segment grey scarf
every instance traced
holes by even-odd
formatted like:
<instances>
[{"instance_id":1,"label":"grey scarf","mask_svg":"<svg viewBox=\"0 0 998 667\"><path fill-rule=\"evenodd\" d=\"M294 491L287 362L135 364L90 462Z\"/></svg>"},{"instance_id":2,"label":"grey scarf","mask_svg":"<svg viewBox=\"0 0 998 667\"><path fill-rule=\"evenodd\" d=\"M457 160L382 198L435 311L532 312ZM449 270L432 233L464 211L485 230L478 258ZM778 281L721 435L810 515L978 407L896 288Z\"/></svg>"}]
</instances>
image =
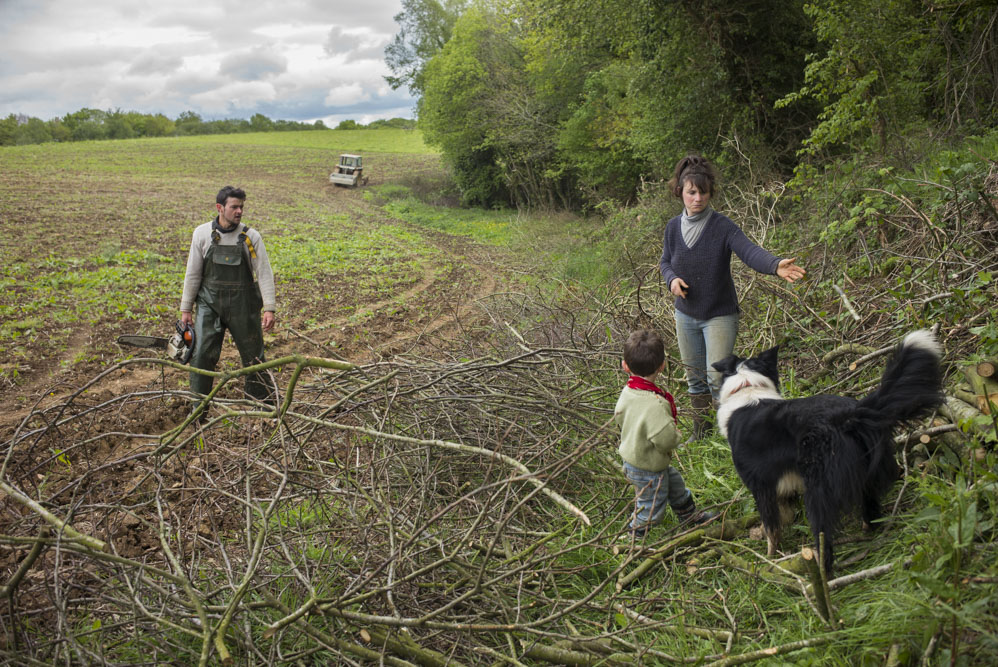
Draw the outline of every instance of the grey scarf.
<instances>
[{"instance_id":1,"label":"grey scarf","mask_svg":"<svg viewBox=\"0 0 998 667\"><path fill-rule=\"evenodd\" d=\"M681 231L683 239L688 248L692 248L700 237L713 210L709 207L700 213L692 217L688 216L685 207L681 219Z\"/></svg>"}]
</instances>

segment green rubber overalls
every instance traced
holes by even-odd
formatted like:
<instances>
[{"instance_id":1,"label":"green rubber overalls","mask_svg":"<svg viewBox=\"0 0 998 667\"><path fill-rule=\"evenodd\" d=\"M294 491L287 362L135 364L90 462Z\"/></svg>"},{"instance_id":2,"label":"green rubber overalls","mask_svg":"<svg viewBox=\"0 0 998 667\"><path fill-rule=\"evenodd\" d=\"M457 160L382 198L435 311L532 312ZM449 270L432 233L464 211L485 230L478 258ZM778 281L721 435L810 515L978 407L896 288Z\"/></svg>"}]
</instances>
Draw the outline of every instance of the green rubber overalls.
<instances>
[{"instance_id":1,"label":"green rubber overalls","mask_svg":"<svg viewBox=\"0 0 998 667\"><path fill-rule=\"evenodd\" d=\"M218 243L220 237L217 231L212 231L212 244L205 255L201 283L197 294L194 321L196 344L190 362L192 367L214 371L220 357L225 330L229 330L238 349L243 367L264 361L264 345L261 321L262 298L254 278L245 243L247 227L243 225L237 245L222 245ZM245 390L251 397L273 404L275 400L275 394L268 377L261 373L254 373L246 377ZM214 378L191 372L191 390L200 394L210 393Z\"/></svg>"}]
</instances>

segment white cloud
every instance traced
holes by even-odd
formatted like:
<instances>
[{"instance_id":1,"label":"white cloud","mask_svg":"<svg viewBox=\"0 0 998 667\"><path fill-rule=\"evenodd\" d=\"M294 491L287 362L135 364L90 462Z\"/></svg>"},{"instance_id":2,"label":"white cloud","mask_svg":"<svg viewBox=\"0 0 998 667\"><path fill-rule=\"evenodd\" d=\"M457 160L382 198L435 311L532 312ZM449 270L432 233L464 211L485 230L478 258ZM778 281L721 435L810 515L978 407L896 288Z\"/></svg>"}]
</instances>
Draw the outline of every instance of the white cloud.
<instances>
[{"instance_id":1,"label":"white cloud","mask_svg":"<svg viewBox=\"0 0 998 667\"><path fill-rule=\"evenodd\" d=\"M0 0L0 116L20 112L46 119L87 107L116 108L174 116L191 109L206 118L247 117L260 112L272 118L309 121L344 116L359 120L411 116L414 102L405 92L391 90L382 79L389 72L383 60L384 49L397 28L393 18L401 9L401 0L369 0L352 4L322 0L293 0L246 3L241 0L132 0L126 3L115 0Z\"/></svg>"},{"instance_id":2,"label":"white cloud","mask_svg":"<svg viewBox=\"0 0 998 667\"><path fill-rule=\"evenodd\" d=\"M365 102L370 100L371 96L365 92L359 83L349 83L351 84L340 85L333 88L329 91L324 100L325 104L332 107L354 105L361 102Z\"/></svg>"},{"instance_id":3,"label":"white cloud","mask_svg":"<svg viewBox=\"0 0 998 667\"><path fill-rule=\"evenodd\" d=\"M141 76L156 75L168 75L180 69L184 63L183 58L177 55L164 54L155 49L150 49L133 59L126 74Z\"/></svg>"},{"instance_id":4,"label":"white cloud","mask_svg":"<svg viewBox=\"0 0 998 667\"><path fill-rule=\"evenodd\" d=\"M346 30L339 26L335 26L329 31L323 48L330 57L345 57L347 62L358 60L381 60L384 55L384 50L391 39L391 35L375 33L367 29Z\"/></svg>"},{"instance_id":5,"label":"white cloud","mask_svg":"<svg viewBox=\"0 0 998 667\"><path fill-rule=\"evenodd\" d=\"M191 96L190 99L196 108L200 108L213 115L228 115L239 109L253 109L261 102L270 102L276 99L277 93L271 82L253 81L231 83L219 88Z\"/></svg>"},{"instance_id":6,"label":"white cloud","mask_svg":"<svg viewBox=\"0 0 998 667\"><path fill-rule=\"evenodd\" d=\"M272 47L257 47L248 51L231 53L222 58L219 68L219 74L226 77L232 77L246 81L253 81L274 77L287 71L288 61L286 57Z\"/></svg>"}]
</instances>

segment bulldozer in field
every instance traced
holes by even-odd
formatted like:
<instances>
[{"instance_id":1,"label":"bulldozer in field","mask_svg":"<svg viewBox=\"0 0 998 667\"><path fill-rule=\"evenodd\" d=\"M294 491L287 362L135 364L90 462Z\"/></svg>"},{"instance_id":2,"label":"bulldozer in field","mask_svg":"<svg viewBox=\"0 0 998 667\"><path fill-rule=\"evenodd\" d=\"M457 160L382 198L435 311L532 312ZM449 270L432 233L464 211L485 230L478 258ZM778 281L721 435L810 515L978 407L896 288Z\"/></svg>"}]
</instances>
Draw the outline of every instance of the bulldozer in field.
<instances>
[{"instance_id":1,"label":"bulldozer in field","mask_svg":"<svg viewBox=\"0 0 998 667\"><path fill-rule=\"evenodd\" d=\"M332 184L351 187L355 187L362 184L366 185L368 180L363 174L362 156L351 154L341 154L339 163L330 175L329 180Z\"/></svg>"}]
</instances>

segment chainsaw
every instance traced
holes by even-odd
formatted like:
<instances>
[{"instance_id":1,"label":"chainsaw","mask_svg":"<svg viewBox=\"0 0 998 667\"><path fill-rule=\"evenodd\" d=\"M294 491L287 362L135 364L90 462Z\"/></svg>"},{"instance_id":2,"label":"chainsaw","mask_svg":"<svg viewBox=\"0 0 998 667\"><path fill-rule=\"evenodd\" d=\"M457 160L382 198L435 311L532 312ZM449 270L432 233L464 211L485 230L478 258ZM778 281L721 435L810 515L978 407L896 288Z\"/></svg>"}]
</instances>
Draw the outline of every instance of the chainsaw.
<instances>
[{"instance_id":1,"label":"chainsaw","mask_svg":"<svg viewBox=\"0 0 998 667\"><path fill-rule=\"evenodd\" d=\"M185 364L189 362L195 346L195 333L192 326L178 320L175 324L176 332L168 337L162 337L138 335L122 335L117 338L118 345L127 345L146 349L153 348L165 349L169 358L178 362Z\"/></svg>"}]
</instances>

